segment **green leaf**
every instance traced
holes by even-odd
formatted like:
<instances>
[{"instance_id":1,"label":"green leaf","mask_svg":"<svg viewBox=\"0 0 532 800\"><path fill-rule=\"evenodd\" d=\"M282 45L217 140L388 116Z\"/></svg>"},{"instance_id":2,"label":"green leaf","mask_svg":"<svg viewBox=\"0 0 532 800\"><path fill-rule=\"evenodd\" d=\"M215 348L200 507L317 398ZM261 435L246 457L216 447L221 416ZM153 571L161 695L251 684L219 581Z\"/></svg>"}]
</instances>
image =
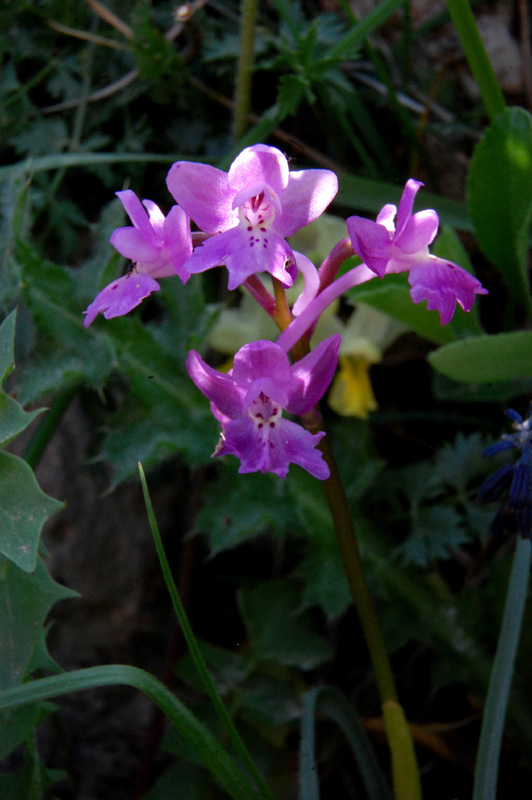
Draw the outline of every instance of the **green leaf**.
<instances>
[{"instance_id":1,"label":"green leaf","mask_svg":"<svg viewBox=\"0 0 532 800\"><path fill-rule=\"evenodd\" d=\"M287 117L296 113L300 104L305 96L308 102L312 102L312 91L309 84L303 78L298 75L286 75L281 77L279 81L277 102L279 107L279 116L282 121Z\"/></svg>"},{"instance_id":2,"label":"green leaf","mask_svg":"<svg viewBox=\"0 0 532 800\"><path fill-rule=\"evenodd\" d=\"M286 666L295 666L305 670L313 669L329 660L333 655L331 645L314 630L308 613L299 611L300 603L300 588L294 581L277 580L265 583L239 593L239 606L250 640L254 655L260 660L272 660Z\"/></svg>"},{"instance_id":3,"label":"green leaf","mask_svg":"<svg viewBox=\"0 0 532 800\"><path fill-rule=\"evenodd\" d=\"M465 492L469 482L485 472L485 460L482 455L483 448L487 445L479 433L474 433L468 436L458 432L454 443L446 442L438 452L436 458L436 472L438 479L447 485L451 486L459 492Z\"/></svg>"},{"instance_id":4,"label":"green leaf","mask_svg":"<svg viewBox=\"0 0 532 800\"><path fill-rule=\"evenodd\" d=\"M34 703L23 707L0 712L0 725L2 732L0 739L0 761L7 756L26 739L26 738L49 714L55 710L56 706L50 703Z\"/></svg>"},{"instance_id":5,"label":"green leaf","mask_svg":"<svg viewBox=\"0 0 532 800\"><path fill-rule=\"evenodd\" d=\"M391 793L364 728L354 708L352 708L346 696L332 687L316 687L303 695L300 753L299 796L300 800L320 800L320 796L315 751L315 716L318 711L328 717L337 724L344 734L349 744L361 773L369 800L391 800Z\"/></svg>"},{"instance_id":6,"label":"green leaf","mask_svg":"<svg viewBox=\"0 0 532 800\"><path fill-rule=\"evenodd\" d=\"M7 709L68 693L103 686L122 684L135 687L143 692L162 709L170 721L193 748L203 764L231 797L235 800L264 800L265 795L256 790L237 762L229 756L218 742L207 729L163 684L151 675L135 667L124 665L107 665L99 667L83 669L60 675L41 679L13 688L8 689L0 694L0 709Z\"/></svg>"},{"instance_id":7,"label":"green leaf","mask_svg":"<svg viewBox=\"0 0 532 800\"><path fill-rule=\"evenodd\" d=\"M469 383L486 383L502 381L517 378L527 378L532 376L532 331L522 331L518 332L488 335L448 344L429 354L428 358L435 370L454 380Z\"/></svg>"},{"instance_id":8,"label":"green leaf","mask_svg":"<svg viewBox=\"0 0 532 800\"><path fill-rule=\"evenodd\" d=\"M211 553L213 555L236 546L269 530L277 536L284 536L293 522L290 502L286 494L285 483L272 474L255 473L236 475L237 463L227 463L219 472L216 480L206 487L203 506L196 520L196 528L207 536Z\"/></svg>"},{"instance_id":9,"label":"green leaf","mask_svg":"<svg viewBox=\"0 0 532 800\"><path fill-rule=\"evenodd\" d=\"M3 322L0 328L0 384L4 382L13 369L14 363L14 342L16 315L16 311L13 311Z\"/></svg>"},{"instance_id":10,"label":"green leaf","mask_svg":"<svg viewBox=\"0 0 532 800\"><path fill-rule=\"evenodd\" d=\"M24 411L18 403L10 396L0 390L0 447L5 445L27 427L35 417L42 413L42 408L29 413ZM0 327L0 383L1 385L14 367L14 341L16 312L12 312L4 321Z\"/></svg>"},{"instance_id":11,"label":"green leaf","mask_svg":"<svg viewBox=\"0 0 532 800\"><path fill-rule=\"evenodd\" d=\"M305 538L305 555L295 574L303 583L301 602L303 608L321 607L328 617L337 617L352 602L331 517L323 491L316 491L316 481L308 473L301 471L289 476L287 482L291 502L299 524L299 534Z\"/></svg>"},{"instance_id":12,"label":"green leaf","mask_svg":"<svg viewBox=\"0 0 532 800\"><path fill-rule=\"evenodd\" d=\"M40 535L42 527L49 517L63 508L63 504L45 494L40 488L31 469L26 462L16 456L1 452L0 457L0 552L27 573L35 569Z\"/></svg>"},{"instance_id":13,"label":"green leaf","mask_svg":"<svg viewBox=\"0 0 532 800\"><path fill-rule=\"evenodd\" d=\"M506 110L495 118L475 148L467 183L469 207L479 245L483 252L498 268L517 302L525 304L528 310L532 309L527 260L532 210L532 116L524 108L514 107Z\"/></svg>"},{"instance_id":14,"label":"green leaf","mask_svg":"<svg viewBox=\"0 0 532 800\"><path fill-rule=\"evenodd\" d=\"M347 293L354 302L360 301L372 306L398 320L420 335L429 340L442 344L454 341L456 337L453 328L449 325L443 327L438 310L427 310L426 303L414 304L411 297L406 275L389 275L382 279L373 280ZM454 316L465 313L461 309L457 309Z\"/></svg>"},{"instance_id":15,"label":"green leaf","mask_svg":"<svg viewBox=\"0 0 532 800\"><path fill-rule=\"evenodd\" d=\"M38 561L34 574L27 574L12 563L0 556L0 641L3 645L0 649L0 689L17 685L25 677L36 647L41 647L42 626L52 606L59 600L78 596L73 591L61 586L52 579L41 560Z\"/></svg>"},{"instance_id":16,"label":"green leaf","mask_svg":"<svg viewBox=\"0 0 532 800\"><path fill-rule=\"evenodd\" d=\"M469 539L462 525L462 519L454 509L439 505L419 509L414 515L412 530L407 540L399 547L395 551L405 565L414 565L425 568L434 564L439 560L449 558L452 552Z\"/></svg>"}]
</instances>

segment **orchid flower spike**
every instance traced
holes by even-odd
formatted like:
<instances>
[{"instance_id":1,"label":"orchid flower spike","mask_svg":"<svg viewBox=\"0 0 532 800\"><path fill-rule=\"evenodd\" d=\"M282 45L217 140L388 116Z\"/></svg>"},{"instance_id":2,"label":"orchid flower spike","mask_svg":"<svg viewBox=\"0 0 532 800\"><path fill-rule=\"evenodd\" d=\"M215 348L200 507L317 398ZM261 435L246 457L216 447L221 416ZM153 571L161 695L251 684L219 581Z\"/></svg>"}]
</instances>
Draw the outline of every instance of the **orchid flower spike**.
<instances>
[{"instance_id":1,"label":"orchid flower spike","mask_svg":"<svg viewBox=\"0 0 532 800\"><path fill-rule=\"evenodd\" d=\"M433 210L425 210L412 215L414 199L422 183L411 178L406 184L398 208L391 204L384 205L375 222L356 216L347 219L347 225L353 248L367 266L381 278L386 274L408 271L412 300L417 303L427 299L429 310L437 309L440 313L442 325L451 321L457 301L465 311L470 311L476 294L488 294L479 281L458 265L429 254L429 247L437 233L439 221L437 213Z\"/></svg>"},{"instance_id":2,"label":"orchid flower spike","mask_svg":"<svg viewBox=\"0 0 532 800\"><path fill-rule=\"evenodd\" d=\"M235 356L232 370L227 374L221 373L207 365L195 350L189 353L186 364L189 375L200 390L211 402L211 410L222 426L221 438L213 454L217 456L229 454L237 456L241 462L239 472L273 472L284 479L291 463L298 464L316 478L323 480L329 477L329 469L316 445L325 434L321 432L314 435L298 424L283 418L283 409L293 414L300 415L309 412L324 394L332 379L336 366L341 337L336 335L322 342L305 357L292 366L284 350L273 342L262 340L244 345Z\"/></svg>"},{"instance_id":3,"label":"orchid flower spike","mask_svg":"<svg viewBox=\"0 0 532 800\"><path fill-rule=\"evenodd\" d=\"M243 150L232 163L227 173L206 164L180 161L173 164L167 178L168 188L179 205L204 232L213 235L195 249L186 267L192 273L199 273L216 266L225 265L229 272L228 287L231 291L255 273L268 272L286 286L291 286L297 274L296 259L285 239L318 217L330 203L337 192L338 184L336 175L329 170L311 169L289 173L288 159L276 148L261 143Z\"/></svg>"},{"instance_id":4,"label":"orchid flower spike","mask_svg":"<svg viewBox=\"0 0 532 800\"><path fill-rule=\"evenodd\" d=\"M185 265L192 252L192 242L189 219L184 211L177 206L173 206L165 218L157 205L149 200L144 200L143 205L132 190L124 190L116 193L134 225L115 229L109 240L117 251L134 263L127 274L116 280L103 289L85 311L84 324L87 328L101 311L106 319L126 314L139 304L154 291L160 291L160 286L156 279L178 275L185 284L190 275Z\"/></svg>"}]
</instances>

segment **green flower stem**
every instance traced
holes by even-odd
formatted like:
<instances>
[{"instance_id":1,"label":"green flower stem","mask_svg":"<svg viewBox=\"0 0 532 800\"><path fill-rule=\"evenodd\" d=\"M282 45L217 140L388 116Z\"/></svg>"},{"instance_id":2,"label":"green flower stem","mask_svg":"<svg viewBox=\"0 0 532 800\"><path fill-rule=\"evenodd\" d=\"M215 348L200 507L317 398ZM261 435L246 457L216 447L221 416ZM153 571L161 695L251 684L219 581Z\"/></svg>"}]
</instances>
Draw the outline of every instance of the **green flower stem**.
<instances>
[{"instance_id":1,"label":"green flower stem","mask_svg":"<svg viewBox=\"0 0 532 800\"><path fill-rule=\"evenodd\" d=\"M253 63L253 46L258 7L258 0L241 0L240 44L237 68L237 76L235 88L232 139L234 145L244 135L248 127L251 104L251 82Z\"/></svg>"},{"instance_id":2,"label":"green flower stem","mask_svg":"<svg viewBox=\"0 0 532 800\"><path fill-rule=\"evenodd\" d=\"M519 537L517 541L497 649L491 675L483 718L476 765L473 800L497 800L497 781L501 744L510 689L525 607L531 562L531 540Z\"/></svg>"},{"instance_id":3,"label":"green flower stem","mask_svg":"<svg viewBox=\"0 0 532 800\"><path fill-rule=\"evenodd\" d=\"M489 117L492 119L506 109L506 104L503 94L488 57L468 0L447 0L448 10L459 35L468 62L479 89Z\"/></svg>"},{"instance_id":4,"label":"green flower stem","mask_svg":"<svg viewBox=\"0 0 532 800\"><path fill-rule=\"evenodd\" d=\"M145 671L129 665L106 665L77 670L40 679L4 690L0 694L0 710L11 708L82 690L119 684L131 686L141 691L160 707L167 717L197 754L202 763L225 790L233 800L261 800L261 796L257 792L234 759L230 757L207 729L161 682Z\"/></svg>"},{"instance_id":5,"label":"green flower stem","mask_svg":"<svg viewBox=\"0 0 532 800\"><path fill-rule=\"evenodd\" d=\"M257 787L260 797L264 800L274 800L272 795L264 780L258 771L227 710L216 688L208 670L190 625L178 593L164 549L154 513L142 464L138 463L141 482L150 525L165 581L171 597L173 605L199 676L202 681L212 703L228 735L230 740Z\"/></svg>"},{"instance_id":6,"label":"green flower stem","mask_svg":"<svg viewBox=\"0 0 532 800\"><path fill-rule=\"evenodd\" d=\"M353 601L357 610L373 665L380 697L385 727L391 754L394 791L396 800L421 800L421 783L412 736L402 708L398 701L393 674L371 594L364 573L351 516L343 486L327 436L322 439L319 446L332 474L323 483L336 532L344 569Z\"/></svg>"}]
</instances>

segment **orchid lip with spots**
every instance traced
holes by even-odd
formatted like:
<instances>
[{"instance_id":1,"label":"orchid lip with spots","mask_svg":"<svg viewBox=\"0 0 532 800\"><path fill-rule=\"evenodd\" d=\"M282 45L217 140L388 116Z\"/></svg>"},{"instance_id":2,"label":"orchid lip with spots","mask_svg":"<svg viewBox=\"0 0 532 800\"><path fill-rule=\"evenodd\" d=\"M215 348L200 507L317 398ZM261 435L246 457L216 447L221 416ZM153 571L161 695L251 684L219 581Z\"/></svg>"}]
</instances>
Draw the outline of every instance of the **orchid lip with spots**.
<instances>
[{"instance_id":1,"label":"orchid lip with spots","mask_svg":"<svg viewBox=\"0 0 532 800\"><path fill-rule=\"evenodd\" d=\"M284 479L291 463L297 464L321 481L329 477L329 468L316 448L324 433L311 434L300 425L284 418L282 414L283 410L299 415L309 412L321 398L330 384L336 368L341 336L335 335L322 342L310 353L294 365L290 365L288 357L281 347L272 342L264 340L244 345L235 356L232 370L227 374L221 373L207 365L196 351L191 351L187 358L187 369L194 383L211 402L211 408L222 427L221 439L213 455L236 455L241 461L239 472L273 472Z\"/></svg>"},{"instance_id":2,"label":"orchid lip with spots","mask_svg":"<svg viewBox=\"0 0 532 800\"><path fill-rule=\"evenodd\" d=\"M179 205L201 229L212 236L196 249L186 265L190 273L198 273L219 265L226 265L229 275L228 286L231 290L244 283L247 278L256 273L268 272L286 286L291 286L297 274L295 255L284 239L320 216L336 195L338 184L336 175L331 170L313 169L290 172L287 158L276 148L260 144L245 148L237 157L227 173L206 164L185 162L176 162L170 170L167 179L168 188Z\"/></svg>"}]
</instances>

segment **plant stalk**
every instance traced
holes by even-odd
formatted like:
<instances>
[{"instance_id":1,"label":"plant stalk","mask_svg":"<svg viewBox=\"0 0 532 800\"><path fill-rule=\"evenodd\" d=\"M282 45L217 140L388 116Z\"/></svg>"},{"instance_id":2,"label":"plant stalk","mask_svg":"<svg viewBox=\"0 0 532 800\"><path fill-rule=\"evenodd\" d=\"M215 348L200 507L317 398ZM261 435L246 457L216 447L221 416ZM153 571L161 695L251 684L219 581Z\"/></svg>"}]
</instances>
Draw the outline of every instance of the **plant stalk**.
<instances>
[{"instance_id":1,"label":"plant stalk","mask_svg":"<svg viewBox=\"0 0 532 800\"><path fill-rule=\"evenodd\" d=\"M470 68L477 83L490 120L506 109L506 103L501 89L490 62L468 0L447 0L447 4L450 15L458 33Z\"/></svg>"},{"instance_id":2,"label":"plant stalk","mask_svg":"<svg viewBox=\"0 0 532 800\"><path fill-rule=\"evenodd\" d=\"M371 594L364 573L351 515L344 489L327 435L319 444L331 472L330 477L323 482L327 500L334 524L344 569L353 601L357 610L374 669L382 708L385 728L391 753L394 793L396 800L421 800L421 781L411 731L398 699L392 670Z\"/></svg>"},{"instance_id":3,"label":"plant stalk","mask_svg":"<svg viewBox=\"0 0 532 800\"><path fill-rule=\"evenodd\" d=\"M248 127L251 107L251 83L253 64L253 49L255 30L258 8L258 0L241 0L240 42L234 100L232 139L234 145L245 133Z\"/></svg>"},{"instance_id":4,"label":"plant stalk","mask_svg":"<svg viewBox=\"0 0 532 800\"><path fill-rule=\"evenodd\" d=\"M519 537L516 545L497 649L493 665L483 717L476 764L473 800L496 800L498 771L501 746L508 701L526 601L531 561L531 540Z\"/></svg>"}]
</instances>

